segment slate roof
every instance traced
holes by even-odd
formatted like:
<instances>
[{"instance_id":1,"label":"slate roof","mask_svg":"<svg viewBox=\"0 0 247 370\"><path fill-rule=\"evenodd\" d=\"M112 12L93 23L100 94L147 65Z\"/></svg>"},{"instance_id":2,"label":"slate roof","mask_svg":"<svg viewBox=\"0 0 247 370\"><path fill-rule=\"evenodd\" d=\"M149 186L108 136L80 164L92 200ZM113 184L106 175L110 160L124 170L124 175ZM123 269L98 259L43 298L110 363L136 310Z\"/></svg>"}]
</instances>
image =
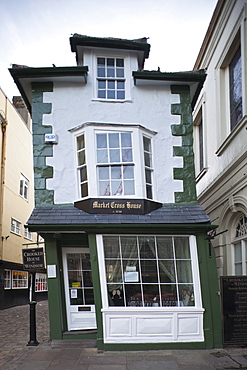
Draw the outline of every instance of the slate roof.
<instances>
[{"instance_id":1,"label":"slate roof","mask_svg":"<svg viewBox=\"0 0 247 370\"><path fill-rule=\"evenodd\" d=\"M114 225L125 224L171 224L193 224L210 223L210 220L200 205L176 206L172 205L168 205L160 208L145 215L111 214L90 214L84 211L78 209L73 206L54 206L38 207L34 209L27 223L28 226L49 225L97 225L110 224Z\"/></svg>"}]
</instances>

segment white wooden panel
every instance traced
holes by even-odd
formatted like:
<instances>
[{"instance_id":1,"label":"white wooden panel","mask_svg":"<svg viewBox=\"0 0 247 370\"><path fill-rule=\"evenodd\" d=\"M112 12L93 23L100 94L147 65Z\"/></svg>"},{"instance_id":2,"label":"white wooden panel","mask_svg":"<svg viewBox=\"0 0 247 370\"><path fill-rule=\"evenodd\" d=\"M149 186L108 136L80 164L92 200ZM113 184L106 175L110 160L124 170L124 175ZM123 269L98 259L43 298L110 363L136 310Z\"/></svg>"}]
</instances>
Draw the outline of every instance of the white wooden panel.
<instances>
[{"instance_id":1,"label":"white wooden panel","mask_svg":"<svg viewBox=\"0 0 247 370\"><path fill-rule=\"evenodd\" d=\"M114 335L121 336L130 336L131 334L131 318L129 317L125 318L121 317L109 317L108 323L109 327L108 330L110 337L111 335L114 336Z\"/></svg>"},{"instance_id":2,"label":"white wooden panel","mask_svg":"<svg viewBox=\"0 0 247 370\"><path fill-rule=\"evenodd\" d=\"M135 321L136 321L136 333L138 336L143 335L173 335L172 331L173 325L173 316L167 317L161 316L157 316L159 317L137 317Z\"/></svg>"}]
</instances>

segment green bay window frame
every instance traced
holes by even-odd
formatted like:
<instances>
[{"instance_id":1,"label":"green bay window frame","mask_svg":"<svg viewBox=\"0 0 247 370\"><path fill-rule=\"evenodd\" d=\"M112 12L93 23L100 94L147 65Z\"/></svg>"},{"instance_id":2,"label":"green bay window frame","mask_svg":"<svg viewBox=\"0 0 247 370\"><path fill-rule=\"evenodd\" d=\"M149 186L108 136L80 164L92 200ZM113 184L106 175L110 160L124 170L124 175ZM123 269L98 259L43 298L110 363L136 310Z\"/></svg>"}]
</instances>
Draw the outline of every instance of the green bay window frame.
<instances>
[{"instance_id":1,"label":"green bay window frame","mask_svg":"<svg viewBox=\"0 0 247 370\"><path fill-rule=\"evenodd\" d=\"M125 88L126 90L125 73L124 58L116 57L117 58L109 57L97 57L97 99L116 100L125 100Z\"/></svg>"},{"instance_id":2,"label":"green bay window frame","mask_svg":"<svg viewBox=\"0 0 247 370\"><path fill-rule=\"evenodd\" d=\"M143 235L104 235L98 237L98 248L99 254L102 260L101 270L102 283L106 290L105 307L112 307L175 307L179 308L186 307L201 307L201 302L199 276L197 260L195 236ZM102 253L99 251L102 246Z\"/></svg>"}]
</instances>

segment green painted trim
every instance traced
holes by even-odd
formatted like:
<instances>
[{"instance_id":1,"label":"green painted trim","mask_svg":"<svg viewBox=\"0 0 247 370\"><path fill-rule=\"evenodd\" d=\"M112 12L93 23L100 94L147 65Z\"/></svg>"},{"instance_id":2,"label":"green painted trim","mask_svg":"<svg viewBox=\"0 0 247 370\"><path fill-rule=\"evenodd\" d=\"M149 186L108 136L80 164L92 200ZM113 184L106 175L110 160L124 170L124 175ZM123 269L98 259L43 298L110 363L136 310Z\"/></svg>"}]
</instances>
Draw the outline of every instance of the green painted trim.
<instances>
[{"instance_id":1,"label":"green painted trim","mask_svg":"<svg viewBox=\"0 0 247 370\"><path fill-rule=\"evenodd\" d=\"M43 103L43 92L53 92L53 83L50 82L44 83L32 83L32 111L33 145L34 167L34 177L35 199L35 205L54 205L54 190L46 190L46 179L53 177L53 167L46 165L46 158L53 156L53 146L46 144L44 139L46 133L52 133L52 127L47 125L43 125L43 114L51 114L52 108L51 103Z\"/></svg>"},{"instance_id":2,"label":"green painted trim","mask_svg":"<svg viewBox=\"0 0 247 370\"><path fill-rule=\"evenodd\" d=\"M86 36L78 34L74 34L70 39L71 51L76 53L77 49L77 46L82 46L102 48L114 48L128 50L135 50L144 52L144 58L148 58L150 49L150 44L146 43L146 38L143 38L143 41L139 40L130 40L115 38L110 38L94 37Z\"/></svg>"},{"instance_id":3,"label":"green painted trim","mask_svg":"<svg viewBox=\"0 0 247 370\"><path fill-rule=\"evenodd\" d=\"M97 329L97 343L98 349L103 349L103 322L101 310L102 306L102 301L101 290L100 281L99 270L98 257L97 250L96 235L90 234L88 237L90 253L91 264L92 272L92 276L94 291L95 311L96 315Z\"/></svg>"},{"instance_id":4,"label":"green painted trim","mask_svg":"<svg viewBox=\"0 0 247 370\"><path fill-rule=\"evenodd\" d=\"M202 304L205 309L204 318L204 331L205 341L207 345L207 348L222 348L223 344L222 339L222 328L221 307L220 296L217 294L219 290L218 281L217 271L216 260L213 247L211 249L211 258L209 255L209 247L208 242L205 238L208 236L205 233L197 237L197 247L199 266L200 280L201 286L202 300Z\"/></svg>"},{"instance_id":5,"label":"green painted trim","mask_svg":"<svg viewBox=\"0 0 247 370\"><path fill-rule=\"evenodd\" d=\"M61 309L61 284L59 271L58 269L60 265L59 260L56 241L51 234L50 236L46 236L45 242L46 256L46 261L47 265L56 265L57 272L56 270L57 278L47 278L48 286L48 304L49 308L50 328L50 339L62 339L62 330L63 324L62 326L63 321Z\"/></svg>"},{"instance_id":6,"label":"green painted trim","mask_svg":"<svg viewBox=\"0 0 247 370\"><path fill-rule=\"evenodd\" d=\"M180 124L171 125L172 136L182 136L182 147L173 147L173 155L183 157L183 168L173 168L173 175L175 180L183 180L183 192L175 192L175 203L179 204L189 202L196 202L197 200L196 190L195 171L194 164L193 141L193 123L192 112L190 102L190 90L189 86L183 85L171 85L171 94L180 94L180 103L174 104L171 105L171 114L176 115L180 115L181 119Z\"/></svg>"},{"instance_id":7,"label":"green painted trim","mask_svg":"<svg viewBox=\"0 0 247 370\"><path fill-rule=\"evenodd\" d=\"M207 223L209 224L135 224L96 224L95 225L89 224L69 225L71 224L38 225L34 225L28 224L29 231L34 231L44 235L48 233L61 232L61 233L65 231L69 232L73 232L77 231L79 232L104 234L105 233L116 233L137 234L163 234L161 233L170 234L179 234L194 235L198 235L203 232L207 232L218 227Z\"/></svg>"},{"instance_id":8,"label":"green painted trim","mask_svg":"<svg viewBox=\"0 0 247 370\"><path fill-rule=\"evenodd\" d=\"M152 350L156 350L177 349L206 349L205 342L189 342L191 343L185 342L187 343L181 342L178 342L174 343L128 343L130 344L125 343L109 344L104 344L104 348L102 348L106 351L133 351Z\"/></svg>"},{"instance_id":9,"label":"green painted trim","mask_svg":"<svg viewBox=\"0 0 247 370\"><path fill-rule=\"evenodd\" d=\"M66 340L89 339L97 339L97 333L80 333L82 334L63 333L63 337L62 339Z\"/></svg>"},{"instance_id":10,"label":"green painted trim","mask_svg":"<svg viewBox=\"0 0 247 370\"><path fill-rule=\"evenodd\" d=\"M171 72L149 71L134 71L133 70L132 75L135 79L143 79L143 80L147 79L165 81L169 81L174 82L172 81L181 82L204 82L206 78L206 74L203 72L194 71L184 72Z\"/></svg>"}]
</instances>

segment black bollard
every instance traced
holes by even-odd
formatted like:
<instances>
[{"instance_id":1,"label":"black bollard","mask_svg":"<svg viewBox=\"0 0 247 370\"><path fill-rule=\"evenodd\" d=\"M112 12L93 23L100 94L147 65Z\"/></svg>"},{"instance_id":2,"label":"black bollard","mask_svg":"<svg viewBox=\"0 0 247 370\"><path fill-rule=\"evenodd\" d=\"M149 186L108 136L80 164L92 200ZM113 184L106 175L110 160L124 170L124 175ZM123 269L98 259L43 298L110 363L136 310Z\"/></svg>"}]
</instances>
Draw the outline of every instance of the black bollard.
<instances>
[{"instance_id":1,"label":"black bollard","mask_svg":"<svg viewBox=\"0 0 247 370\"><path fill-rule=\"evenodd\" d=\"M32 299L29 303L30 307L30 339L27 345L28 346L36 346L39 344L36 339L36 306L37 302L35 300L34 302L35 290L35 274L32 274Z\"/></svg>"}]
</instances>

